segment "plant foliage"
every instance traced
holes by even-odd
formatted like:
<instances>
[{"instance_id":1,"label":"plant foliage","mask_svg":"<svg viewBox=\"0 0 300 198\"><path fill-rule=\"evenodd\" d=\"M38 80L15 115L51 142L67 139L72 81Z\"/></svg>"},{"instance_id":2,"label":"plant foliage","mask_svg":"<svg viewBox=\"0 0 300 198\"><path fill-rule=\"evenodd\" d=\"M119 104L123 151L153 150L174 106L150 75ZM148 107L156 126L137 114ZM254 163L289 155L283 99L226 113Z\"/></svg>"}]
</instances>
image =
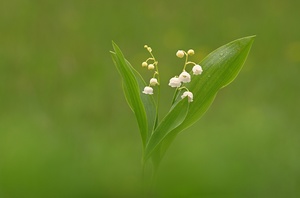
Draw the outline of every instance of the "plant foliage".
<instances>
[{"instance_id":1,"label":"plant foliage","mask_svg":"<svg viewBox=\"0 0 300 198\"><path fill-rule=\"evenodd\" d=\"M189 127L199 119L205 113L212 103L218 91L227 85L235 79L242 67L247 57L255 37L251 36L235 40L219 48L212 52L199 63L203 69L203 74L198 76L194 76L192 81L185 86L189 89L193 91L194 97L194 102L188 102L187 98L181 98L183 90L176 90L172 105L170 110L164 118L159 122L157 116L157 107L154 99L152 95L146 95L141 93L146 84L141 76L131 65L125 58L119 47L113 41L113 52L111 52L112 58L121 76L122 80L124 93L129 106L134 113L139 127L144 149L144 162L151 158L155 167L157 167L167 149L178 133Z\"/></svg>"}]
</instances>

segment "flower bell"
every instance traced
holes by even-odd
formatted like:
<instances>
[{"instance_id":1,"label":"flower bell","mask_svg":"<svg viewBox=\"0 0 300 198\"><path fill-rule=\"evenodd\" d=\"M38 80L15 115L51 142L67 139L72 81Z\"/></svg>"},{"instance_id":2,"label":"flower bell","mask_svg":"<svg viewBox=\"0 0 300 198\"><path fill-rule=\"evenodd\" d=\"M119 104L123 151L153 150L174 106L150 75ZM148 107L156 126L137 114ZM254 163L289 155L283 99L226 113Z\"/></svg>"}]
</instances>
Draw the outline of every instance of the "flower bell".
<instances>
[{"instance_id":1,"label":"flower bell","mask_svg":"<svg viewBox=\"0 0 300 198\"><path fill-rule=\"evenodd\" d=\"M194 75L200 75L203 71L202 67L199 65L195 65L192 69Z\"/></svg>"},{"instance_id":2,"label":"flower bell","mask_svg":"<svg viewBox=\"0 0 300 198\"><path fill-rule=\"evenodd\" d=\"M181 97L182 99L186 97L188 97L188 102L193 102L193 93L189 91L185 91L182 95Z\"/></svg>"},{"instance_id":3,"label":"flower bell","mask_svg":"<svg viewBox=\"0 0 300 198\"><path fill-rule=\"evenodd\" d=\"M153 93L153 88L149 86L146 86L143 91L142 93L152 95Z\"/></svg>"},{"instance_id":4,"label":"flower bell","mask_svg":"<svg viewBox=\"0 0 300 198\"><path fill-rule=\"evenodd\" d=\"M178 77L174 77L172 78L171 78L169 82L169 86L174 87L180 87L181 85L181 81Z\"/></svg>"},{"instance_id":5,"label":"flower bell","mask_svg":"<svg viewBox=\"0 0 300 198\"><path fill-rule=\"evenodd\" d=\"M150 85L153 86L158 85L159 84L157 79L155 78L151 78L150 81Z\"/></svg>"},{"instance_id":6,"label":"flower bell","mask_svg":"<svg viewBox=\"0 0 300 198\"><path fill-rule=\"evenodd\" d=\"M179 76L180 81L184 83L189 83L191 81L191 77L189 73L185 71L183 71Z\"/></svg>"}]
</instances>

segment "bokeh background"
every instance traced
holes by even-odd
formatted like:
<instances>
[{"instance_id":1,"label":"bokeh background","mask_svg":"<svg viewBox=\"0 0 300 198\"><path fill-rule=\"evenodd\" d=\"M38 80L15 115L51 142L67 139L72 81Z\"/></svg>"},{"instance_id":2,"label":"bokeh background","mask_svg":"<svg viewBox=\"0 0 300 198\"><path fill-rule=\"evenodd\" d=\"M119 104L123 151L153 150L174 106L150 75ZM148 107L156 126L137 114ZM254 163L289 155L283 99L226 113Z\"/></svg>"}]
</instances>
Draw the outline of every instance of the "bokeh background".
<instances>
[{"instance_id":1,"label":"bokeh background","mask_svg":"<svg viewBox=\"0 0 300 198\"><path fill-rule=\"evenodd\" d=\"M142 172L141 165L142 147L136 122L133 114L128 107L122 93L120 78L109 54L112 39L120 46L128 60L148 79L150 74L140 69L141 62L148 57L144 44L150 45L159 61L162 81L162 116L168 109L173 90L167 86L168 79L180 71L181 63L175 56L176 50L193 48L197 54L192 59L198 62L214 49L235 39L246 36L257 35L256 39L244 67L235 81L225 89L221 90L209 111L194 125L179 135L164 158L159 172L153 197L278 197L300 198L300 112L300 39L299 12L300 2L296 0L274 1L218 0L154 1L54 0L42 1L2 0L0 4L0 198L49 197L95 198L102 197L146 197L142 191Z\"/></svg>"}]
</instances>

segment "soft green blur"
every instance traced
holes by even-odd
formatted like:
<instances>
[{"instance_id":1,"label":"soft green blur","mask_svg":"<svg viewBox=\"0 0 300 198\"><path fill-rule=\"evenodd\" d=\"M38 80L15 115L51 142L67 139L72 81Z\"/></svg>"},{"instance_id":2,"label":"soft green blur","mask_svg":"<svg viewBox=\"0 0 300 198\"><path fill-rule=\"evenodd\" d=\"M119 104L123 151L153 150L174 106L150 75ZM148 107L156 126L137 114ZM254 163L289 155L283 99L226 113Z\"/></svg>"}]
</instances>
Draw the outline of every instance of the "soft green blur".
<instances>
[{"instance_id":1,"label":"soft green blur","mask_svg":"<svg viewBox=\"0 0 300 198\"><path fill-rule=\"evenodd\" d=\"M267 198L300 197L300 93L300 36L299 15L300 0L274 1L270 0L262 1L257 0L247 1L230 0L144 1L134 0L124 1L60 0L38 1L9 0L0 2L0 198L54 198L143 197L141 160L142 146L134 116L127 105L121 87L121 81L109 54L112 39L120 46L128 60L147 78L151 75L140 68L141 62L149 56L143 46L148 43L159 62L162 84L161 116L168 110L173 90L167 86L168 79L181 71L181 60L175 57L176 50L193 48L197 54L191 59L198 62L214 49L235 39L256 34L256 39L242 71L234 82L219 93L210 110L196 124L179 135L167 153L160 168L153 197L195 198L200 197L258 197Z\"/></svg>"}]
</instances>

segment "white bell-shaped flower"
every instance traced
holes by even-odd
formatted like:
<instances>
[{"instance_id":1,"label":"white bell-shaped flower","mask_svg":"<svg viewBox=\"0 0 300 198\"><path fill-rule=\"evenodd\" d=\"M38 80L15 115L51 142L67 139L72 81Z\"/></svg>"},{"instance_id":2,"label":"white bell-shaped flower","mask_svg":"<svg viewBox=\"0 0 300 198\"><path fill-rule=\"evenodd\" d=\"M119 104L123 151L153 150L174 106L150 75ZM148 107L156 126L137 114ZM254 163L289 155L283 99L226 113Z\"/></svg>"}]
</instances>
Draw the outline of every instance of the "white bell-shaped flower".
<instances>
[{"instance_id":1,"label":"white bell-shaped flower","mask_svg":"<svg viewBox=\"0 0 300 198\"><path fill-rule=\"evenodd\" d=\"M191 81L191 77L189 73L185 71L183 71L179 76L180 81L184 83L189 83Z\"/></svg>"},{"instance_id":2,"label":"white bell-shaped flower","mask_svg":"<svg viewBox=\"0 0 300 198\"><path fill-rule=\"evenodd\" d=\"M195 65L192 69L194 75L200 75L203 71L202 67L199 65Z\"/></svg>"},{"instance_id":3,"label":"white bell-shaped flower","mask_svg":"<svg viewBox=\"0 0 300 198\"><path fill-rule=\"evenodd\" d=\"M159 84L157 79L155 78L151 78L150 81L150 85L153 86L158 85Z\"/></svg>"},{"instance_id":4,"label":"white bell-shaped flower","mask_svg":"<svg viewBox=\"0 0 300 198\"><path fill-rule=\"evenodd\" d=\"M149 86L146 86L143 91L142 93L152 95L153 93L153 88Z\"/></svg>"},{"instance_id":5,"label":"white bell-shaped flower","mask_svg":"<svg viewBox=\"0 0 300 198\"><path fill-rule=\"evenodd\" d=\"M180 87L181 85L181 81L178 77L174 77L172 78L171 78L169 82L169 86L174 87Z\"/></svg>"},{"instance_id":6,"label":"white bell-shaped flower","mask_svg":"<svg viewBox=\"0 0 300 198\"><path fill-rule=\"evenodd\" d=\"M182 99L186 97L188 97L188 102L193 102L193 93L189 91L185 91L182 95L181 97Z\"/></svg>"}]
</instances>

